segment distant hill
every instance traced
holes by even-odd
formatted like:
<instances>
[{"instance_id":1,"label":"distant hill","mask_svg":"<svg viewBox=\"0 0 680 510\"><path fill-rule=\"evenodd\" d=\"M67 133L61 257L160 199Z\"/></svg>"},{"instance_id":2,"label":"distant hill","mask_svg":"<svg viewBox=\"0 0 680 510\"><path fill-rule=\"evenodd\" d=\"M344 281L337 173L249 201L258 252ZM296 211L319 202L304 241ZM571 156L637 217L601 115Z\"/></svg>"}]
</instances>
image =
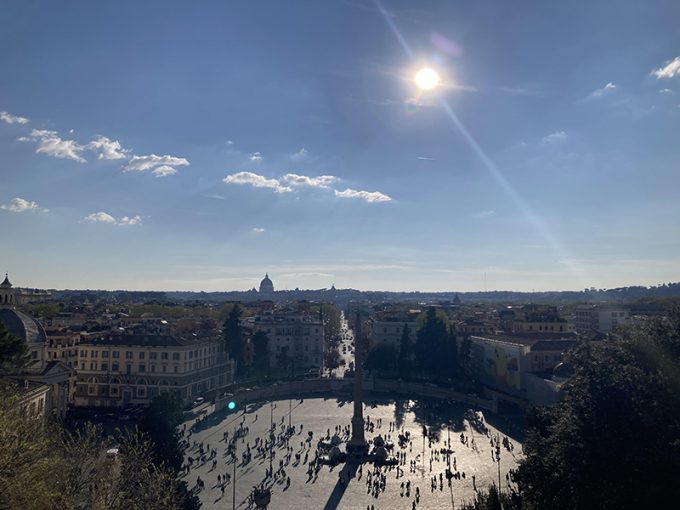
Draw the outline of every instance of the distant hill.
<instances>
[{"instance_id":1,"label":"distant hill","mask_svg":"<svg viewBox=\"0 0 680 510\"><path fill-rule=\"evenodd\" d=\"M361 291L354 289L329 289L276 291L272 297L273 301L321 301L345 304L351 301L367 300L377 302L385 301L440 302L455 302L457 298L464 302L626 302L642 300L655 300L667 298L680 298L680 282L647 287L643 286L632 286L609 289L598 289L592 288L581 291L556 291L534 292L502 291L454 292L409 292ZM82 302L87 301L91 302L102 301L119 303L142 302L192 302L256 301L261 298L256 291L202 292L111 291L99 290L53 290L52 294L56 300Z\"/></svg>"}]
</instances>

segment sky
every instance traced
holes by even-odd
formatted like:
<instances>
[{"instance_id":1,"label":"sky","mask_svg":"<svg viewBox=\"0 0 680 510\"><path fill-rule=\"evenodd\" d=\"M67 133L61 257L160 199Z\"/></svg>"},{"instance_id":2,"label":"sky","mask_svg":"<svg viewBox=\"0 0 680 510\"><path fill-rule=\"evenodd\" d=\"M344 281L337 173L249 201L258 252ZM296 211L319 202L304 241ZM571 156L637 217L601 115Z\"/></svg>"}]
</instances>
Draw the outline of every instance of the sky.
<instances>
[{"instance_id":1,"label":"sky","mask_svg":"<svg viewBox=\"0 0 680 510\"><path fill-rule=\"evenodd\" d=\"M366 290L570 290L656 284L680 280L680 4L676 1L396 1L123 1L112 2L4 0L0 43L0 267L18 287L214 291L251 289L268 272L277 289L338 287ZM430 91L418 89L413 76L424 66L436 71L442 81Z\"/></svg>"}]
</instances>

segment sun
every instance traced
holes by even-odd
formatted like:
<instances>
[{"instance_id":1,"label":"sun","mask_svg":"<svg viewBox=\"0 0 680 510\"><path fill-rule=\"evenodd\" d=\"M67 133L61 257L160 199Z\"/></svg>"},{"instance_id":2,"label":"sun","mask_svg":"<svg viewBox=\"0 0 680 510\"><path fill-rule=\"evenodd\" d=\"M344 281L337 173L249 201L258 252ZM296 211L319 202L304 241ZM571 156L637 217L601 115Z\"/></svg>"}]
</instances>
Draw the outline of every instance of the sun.
<instances>
[{"instance_id":1,"label":"sun","mask_svg":"<svg viewBox=\"0 0 680 510\"><path fill-rule=\"evenodd\" d=\"M415 76L415 82L418 87L422 90L431 90L435 88L439 84L440 80L439 74L433 69L428 67L424 67L417 72Z\"/></svg>"}]
</instances>

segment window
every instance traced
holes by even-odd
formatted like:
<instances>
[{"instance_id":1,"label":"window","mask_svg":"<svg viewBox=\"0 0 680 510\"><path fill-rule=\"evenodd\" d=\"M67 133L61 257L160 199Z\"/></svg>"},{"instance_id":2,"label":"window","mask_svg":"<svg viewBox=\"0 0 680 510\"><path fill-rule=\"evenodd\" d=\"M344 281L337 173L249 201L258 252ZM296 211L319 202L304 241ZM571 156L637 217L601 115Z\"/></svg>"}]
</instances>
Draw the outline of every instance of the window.
<instances>
[{"instance_id":1,"label":"window","mask_svg":"<svg viewBox=\"0 0 680 510\"><path fill-rule=\"evenodd\" d=\"M103 362L102 364L101 362L101 370L104 371L108 371L108 363Z\"/></svg>"},{"instance_id":2,"label":"window","mask_svg":"<svg viewBox=\"0 0 680 510\"><path fill-rule=\"evenodd\" d=\"M179 372L179 367L178 365L174 365L174 372L177 373Z\"/></svg>"},{"instance_id":3,"label":"window","mask_svg":"<svg viewBox=\"0 0 680 510\"><path fill-rule=\"evenodd\" d=\"M167 365L162 365L162 372L165 373L167 372Z\"/></svg>"},{"instance_id":4,"label":"window","mask_svg":"<svg viewBox=\"0 0 680 510\"><path fill-rule=\"evenodd\" d=\"M145 371L145 364L141 363L140 365L139 363L139 371L140 373L144 373Z\"/></svg>"},{"instance_id":5,"label":"window","mask_svg":"<svg viewBox=\"0 0 680 510\"><path fill-rule=\"evenodd\" d=\"M131 373L131 368L133 367L129 364L127 364L126 367L126 373L129 374Z\"/></svg>"},{"instance_id":6,"label":"window","mask_svg":"<svg viewBox=\"0 0 680 510\"><path fill-rule=\"evenodd\" d=\"M87 351L85 350L80 350L80 357L87 357Z\"/></svg>"},{"instance_id":7,"label":"window","mask_svg":"<svg viewBox=\"0 0 680 510\"><path fill-rule=\"evenodd\" d=\"M175 361L179 361L180 359L180 353L176 352L173 352L172 355L172 360Z\"/></svg>"},{"instance_id":8,"label":"window","mask_svg":"<svg viewBox=\"0 0 680 510\"><path fill-rule=\"evenodd\" d=\"M119 370L119 366L118 363L114 362L113 364L112 362L112 371L117 371Z\"/></svg>"},{"instance_id":9,"label":"window","mask_svg":"<svg viewBox=\"0 0 680 510\"><path fill-rule=\"evenodd\" d=\"M81 363L81 370L85 370L85 363L83 363L85 362Z\"/></svg>"},{"instance_id":10,"label":"window","mask_svg":"<svg viewBox=\"0 0 680 510\"><path fill-rule=\"evenodd\" d=\"M117 395L118 393L118 388L116 387L111 387L110 391L112 395Z\"/></svg>"},{"instance_id":11,"label":"window","mask_svg":"<svg viewBox=\"0 0 680 510\"><path fill-rule=\"evenodd\" d=\"M157 352L150 352L149 355L149 359L152 360L156 360L157 358Z\"/></svg>"},{"instance_id":12,"label":"window","mask_svg":"<svg viewBox=\"0 0 680 510\"><path fill-rule=\"evenodd\" d=\"M125 358L128 359L132 359L133 355L133 352L131 351L126 351L125 354Z\"/></svg>"},{"instance_id":13,"label":"window","mask_svg":"<svg viewBox=\"0 0 680 510\"><path fill-rule=\"evenodd\" d=\"M94 358L98 358L98 351L94 350L92 351L91 352L91 357Z\"/></svg>"},{"instance_id":14,"label":"window","mask_svg":"<svg viewBox=\"0 0 680 510\"><path fill-rule=\"evenodd\" d=\"M151 364L150 367L150 372L154 373L155 371L156 366L153 364Z\"/></svg>"},{"instance_id":15,"label":"window","mask_svg":"<svg viewBox=\"0 0 680 510\"><path fill-rule=\"evenodd\" d=\"M95 362L91 362L90 365L90 370L94 371L95 369L96 371L96 366L97 366Z\"/></svg>"},{"instance_id":16,"label":"window","mask_svg":"<svg viewBox=\"0 0 680 510\"><path fill-rule=\"evenodd\" d=\"M138 387L137 390L137 397L140 398L144 398L146 395L146 388L140 387Z\"/></svg>"},{"instance_id":17,"label":"window","mask_svg":"<svg viewBox=\"0 0 680 510\"><path fill-rule=\"evenodd\" d=\"M168 353L166 352L162 352L161 355L161 359L164 360L168 360Z\"/></svg>"},{"instance_id":18,"label":"window","mask_svg":"<svg viewBox=\"0 0 680 510\"><path fill-rule=\"evenodd\" d=\"M139 352L138 355L139 359L141 360L145 359L145 352Z\"/></svg>"},{"instance_id":19,"label":"window","mask_svg":"<svg viewBox=\"0 0 680 510\"><path fill-rule=\"evenodd\" d=\"M118 351L113 351L112 353L112 357L115 358L119 358L120 352Z\"/></svg>"},{"instance_id":20,"label":"window","mask_svg":"<svg viewBox=\"0 0 680 510\"><path fill-rule=\"evenodd\" d=\"M107 351L103 351L102 354L102 358L108 358L109 356L109 352Z\"/></svg>"}]
</instances>

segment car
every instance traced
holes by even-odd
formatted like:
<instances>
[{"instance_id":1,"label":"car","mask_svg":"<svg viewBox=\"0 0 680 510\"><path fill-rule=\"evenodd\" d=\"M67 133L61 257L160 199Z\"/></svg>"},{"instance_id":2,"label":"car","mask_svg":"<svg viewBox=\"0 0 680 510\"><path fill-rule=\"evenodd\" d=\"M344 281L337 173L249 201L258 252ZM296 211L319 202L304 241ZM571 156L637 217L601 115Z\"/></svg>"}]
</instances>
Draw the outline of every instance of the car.
<instances>
[{"instance_id":1,"label":"car","mask_svg":"<svg viewBox=\"0 0 680 510\"><path fill-rule=\"evenodd\" d=\"M193 406L195 407L200 405L204 403L205 401L206 400L202 397L197 397L193 402Z\"/></svg>"}]
</instances>

